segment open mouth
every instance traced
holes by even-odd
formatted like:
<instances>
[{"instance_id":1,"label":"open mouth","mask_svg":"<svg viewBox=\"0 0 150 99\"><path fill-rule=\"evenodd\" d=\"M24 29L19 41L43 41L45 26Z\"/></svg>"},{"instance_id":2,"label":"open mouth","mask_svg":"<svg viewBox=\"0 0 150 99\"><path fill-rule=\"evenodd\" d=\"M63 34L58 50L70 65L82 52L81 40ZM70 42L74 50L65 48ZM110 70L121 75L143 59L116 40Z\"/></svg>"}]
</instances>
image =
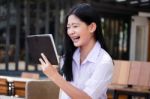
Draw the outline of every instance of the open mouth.
<instances>
[{"instance_id":1,"label":"open mouth","mask_svg":"<svg viewBox=\"0 0 150 99\"><path fill-rule=\"evenodd\" d=\"M76 37L73 37L72 40L74 42L78 42L80 38L80 36Z\"/></svg>"}]
</instances>

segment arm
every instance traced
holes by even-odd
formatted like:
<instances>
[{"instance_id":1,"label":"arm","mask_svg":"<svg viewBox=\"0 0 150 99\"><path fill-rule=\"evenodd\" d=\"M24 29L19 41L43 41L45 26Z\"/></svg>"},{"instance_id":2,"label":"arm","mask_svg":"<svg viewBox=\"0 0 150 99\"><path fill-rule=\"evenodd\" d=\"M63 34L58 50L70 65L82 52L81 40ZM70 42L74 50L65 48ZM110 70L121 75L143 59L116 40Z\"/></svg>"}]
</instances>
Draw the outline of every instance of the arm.
<instances>
[{"instance_id":1,"label":"arm","mask_svg":"<svg viewBox=\"0 0 150 99\"><path fill-rule=\"evenodd\" d=\"M41 62L42 68L43 71L46 76L48 76L49 80L50 79L58 86L69 96L73 99L78 99L76 98L81 99L91 99L91 97L83 91L75 87L65 80L63 78L57 71L56 68L53 67L50 62L49 62L44 54L41 54L41 55L43 59L40 58L39 61Z\"/></svg>"},{"instance_id":2,"label":"arm","mask_svg":"<svg viewBox=\"0 0 150 99\"><path fill-rule=\"evenodd\" d=\"M84 87L85 86L82 90L88 94L88 95L92 97L92 99L97 99L100 97L98 96L103 96L104 93L105 95L105 90L107 89L108 85L111 81L112 75L112 68L113 70L111 62L104 62L106 63L102 62L99 62L98 66L96 66L95 71L94 69L92 76L84 83Z\"/></svg>"}]
</instances>

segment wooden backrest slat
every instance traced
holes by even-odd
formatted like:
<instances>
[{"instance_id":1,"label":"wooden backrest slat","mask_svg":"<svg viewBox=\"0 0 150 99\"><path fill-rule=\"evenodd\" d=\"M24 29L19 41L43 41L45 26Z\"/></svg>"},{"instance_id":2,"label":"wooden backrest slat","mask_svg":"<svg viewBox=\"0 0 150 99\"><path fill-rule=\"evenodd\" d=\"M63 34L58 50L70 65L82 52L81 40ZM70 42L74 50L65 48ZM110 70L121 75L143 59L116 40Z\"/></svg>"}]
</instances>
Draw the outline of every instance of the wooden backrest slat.
<instances>
[{"instance_id":1,"label":"wooden backrest slat","mask_svg":"<svg viewBox=\"0 0 150 99\"><path fill-rule=\"evenodd\" d=\"M8 79L0 78L0 94L7 95L8 93L8 85L7 80Z\"/></svg>"},{"instance_id":2,"label":"wooden backrest slat","mask_svg":"<svg viewBox=\"0 0 150 99\"><path fill-rule=\"evenodd\" d=\"M141 66L141 62L139 61L132 61L131 64L129 76L128 83L130 85L138 85L138 81L140 74Z\"/></svg>"},{"instance_id":3,"label":"wooden backrest slat","mask_svg":"<svg viewBox=\"0 0 150 99\"><path fill-rule=\"evenodd\" d=\"M114 60L114 67L112 79L112 84L117 84L118 82L120 70L120 61L118 60Z\"/></svg>"},{"instance_id":4,"label":"wooden backrest slat","mask_svg":"<svg viewBox=\"0 0 150 99\"><path fill-rule=\"evenodd\" d=\"M138 81L138 85L141 86L147 86L148 87L149 86L150 72L150 62L141 62L141 68L139 77Z\"/></svg>"},{"instance_id":5,"label":"wooden backrest slat","mask_svg":"<svg viewBox=\"0 0 150 99\"><path fill-rule=\"evenodd\" d=\"M1 78L0 79L0 85L6 85L7 87L7 79Z\"/></svg>"},{"instance_id":6,"label":"wooden backrest slat","mask_svg":"<svg viewBox=\"0 0 150 99\"><path fill-rule=\"evenodd\" d=\"M127 85L128 84L128 80L130 67L130 61L116 60L114 60L114 64L115 64L114 68L113 77L112 84Z\"/></svg>"}]
</instances>

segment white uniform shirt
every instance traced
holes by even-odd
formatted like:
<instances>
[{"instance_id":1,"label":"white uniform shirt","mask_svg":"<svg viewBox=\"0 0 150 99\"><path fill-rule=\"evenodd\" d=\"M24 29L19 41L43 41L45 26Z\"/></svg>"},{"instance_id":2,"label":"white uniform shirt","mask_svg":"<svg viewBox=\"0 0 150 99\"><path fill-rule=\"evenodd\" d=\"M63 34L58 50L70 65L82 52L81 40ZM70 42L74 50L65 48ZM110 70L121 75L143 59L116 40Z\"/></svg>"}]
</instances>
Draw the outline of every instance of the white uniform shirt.
<instances>
[{"instance_id":1,"label":"white uniform shirt","mask_svg":"<svg viewBox=\"0 0 150 99\"><path fill-rule=\"evenodd\" d=\"M80 62L80 51L79 47L78 50L77 48L73 56L73 61L72 65L73 73L73 81L70 82L71 84L80 89L81 89L94 99L107 99L106 90L107 92L107 87L108 83L110 83L112 77L113 63L111 58L107 52L101 48L99 42L95 42L97 43L95 45L86 58L82 63L81 65ZM66 93L61 90L60 95L60 99L71 99Z\"/></svg>"}]
</instances>

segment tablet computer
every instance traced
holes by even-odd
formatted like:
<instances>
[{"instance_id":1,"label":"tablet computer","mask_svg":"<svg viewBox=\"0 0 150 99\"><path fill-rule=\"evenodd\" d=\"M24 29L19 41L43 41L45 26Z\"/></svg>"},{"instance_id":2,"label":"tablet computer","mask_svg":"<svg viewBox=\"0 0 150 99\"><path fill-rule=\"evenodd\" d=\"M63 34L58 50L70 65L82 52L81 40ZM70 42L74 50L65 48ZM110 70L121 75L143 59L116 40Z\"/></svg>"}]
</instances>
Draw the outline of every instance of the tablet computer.
<instances>
[{"instance_id":1,"label":"tablet computer","mask_svg":"<svg viewBox=\"0 0 150 99\"><path fill-rule=\"evenodd\" d=\"M57 51L56 48L52 34L40 34L38 35L29 35L27 36L27 40L29 52L29 58L30 56L29 61L29 63L38 64L40 64L39 59L40 57L41 59L41 53L44 53L45 55L48 59L52 65L58 65L59 62L58 57Z\"/></svg>"}]
</instances>

